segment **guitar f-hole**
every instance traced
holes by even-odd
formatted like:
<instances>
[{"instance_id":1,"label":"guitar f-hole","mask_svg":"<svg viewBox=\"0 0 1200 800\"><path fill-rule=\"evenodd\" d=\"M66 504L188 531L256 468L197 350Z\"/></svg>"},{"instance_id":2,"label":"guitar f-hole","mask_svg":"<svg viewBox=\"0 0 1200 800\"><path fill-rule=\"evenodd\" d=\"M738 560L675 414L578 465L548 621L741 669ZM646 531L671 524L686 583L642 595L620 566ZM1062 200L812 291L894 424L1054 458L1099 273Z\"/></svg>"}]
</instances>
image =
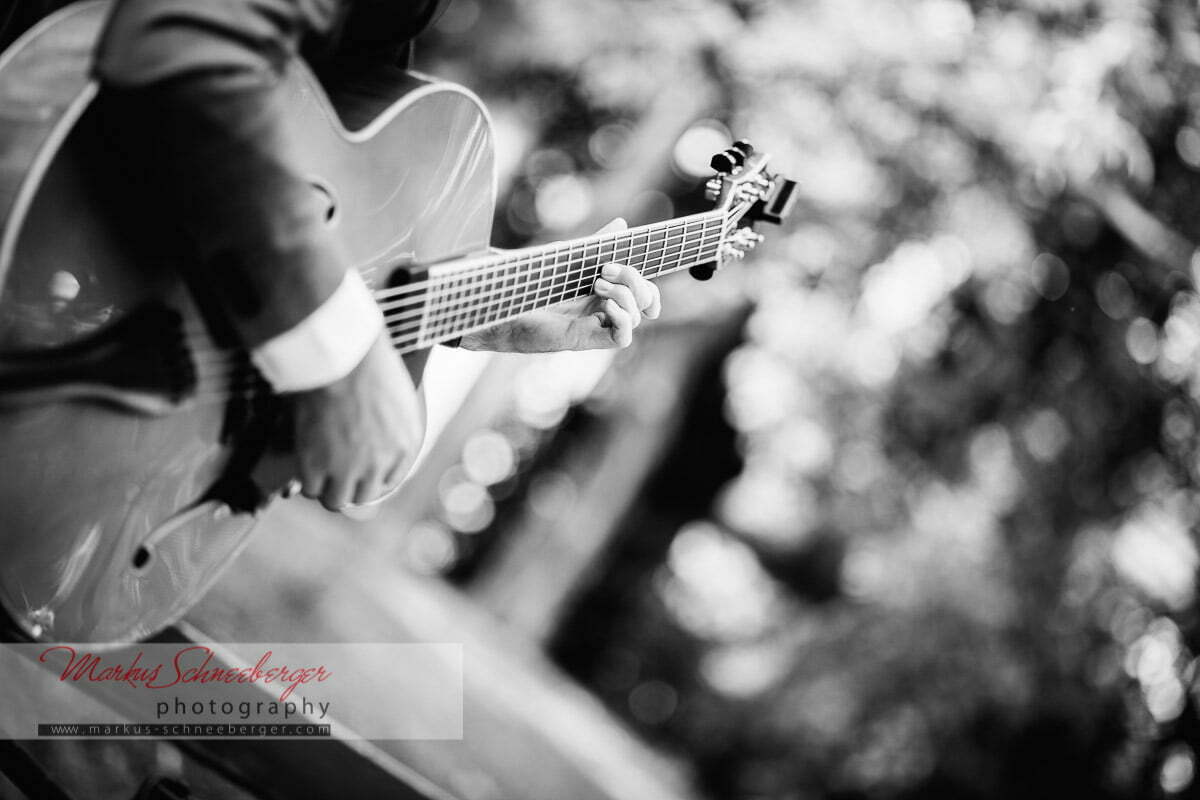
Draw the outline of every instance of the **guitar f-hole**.
<instances>
[{"instance_id":1,"label":"guitar f-hole","mask_svg":"<svg viewBox=\"0 0 1200 800\"><path fill-rule=\"evenodd\" d=\"M157 561L165 559L167 565L176 564L181 557L187 558L189 567L202 574L210 565L204 558L194 559L192 552L195 539L208 533L213 537L219 537L223 525L237 517L228 505L217 500L206 500L177 513L152 531L138 543L130 556L129 567L135 574L142 575L154 568ZM207 557L221 563L240 543L236 536L225 542L225 546L218 545L211 547ZM253 520L253 514L239 515L246 520Z\"/></svg>"},{"instance_id":2,"label":"guitar f-hole","mask_svg":"<svg viewBox=\"0 0 1200 800\"><path fill-rule=\"evenodd\" d=\"M152 555L150 549L143 545L138 547L134 553L132 560L132 566L135 571L140 571L149 565Z\"/></svg>"},{"instance_id":3,"label":"guitar f-hole","mask_svg":"<svg viewBox=\"0 0 1200 800\"><path fill-rule=\"evenodd\" d=\"M322 180L309 177L309 183L317 195L318 201L321 205L323 219L327 226L333 226L340 217L340 205L332 188Z\"/></svg>"}]
</instances>

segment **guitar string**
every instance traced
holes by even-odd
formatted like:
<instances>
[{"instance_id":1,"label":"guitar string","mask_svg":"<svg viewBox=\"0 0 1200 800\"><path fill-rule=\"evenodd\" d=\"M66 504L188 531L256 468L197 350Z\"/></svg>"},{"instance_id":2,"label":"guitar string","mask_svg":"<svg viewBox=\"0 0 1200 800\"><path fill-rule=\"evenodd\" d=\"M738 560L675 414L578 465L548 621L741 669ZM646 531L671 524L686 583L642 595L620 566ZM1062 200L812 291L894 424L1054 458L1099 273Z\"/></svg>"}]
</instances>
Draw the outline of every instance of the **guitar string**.
<instances>
[{"instance_id":1,"label":"guitar string","mask_svg":"<svg viewBox=\"0 0 1200 800\"><path fill-rule=\"evenodd\" d=\"M544 307L587 295L585 288L591 282L586 275L559 288L559 296L536 294L523 296L519 304L513 303L495 317L490 316L495 309L493 302L478 303L460 308L453 314L435 316L432 322L422 323L419 315L397 314L385 315L385 324L391 338L402 340L411 337L413 345L422 341L422 330L432 331L427 337L430 344L445 338L450 338L467 323L483 311L485 315L481 318L475 318L468 327L487 327L502 320L526 313L524 307L532 298L535 302L533 308ZM196 365L222 364L231 358L245 360L237 350L210 349L203 358L195 358ZM707 263L716 253L708 254L704 245L672 254L671 259L696 259L694 263ZM664 270L665 264L653 265L654 273L648 276L653 278L678 268Z\"/></svg>"},{"instance_id":2,"label":"guitar string","mask_svg":"<svg viewBox=\"0 0 1200 800\"><path fill-rule=\"evenodd\" d=\"M540 259L541 263L534 262L515 262L501 266L501 272L494 268L476 272L437 276L424 283L433 285L433 289L444 293L472 290L482 284L492 282L492 288L501 290L518 289L525 291L538 288L550 270L552 277L569 276L576 272L601 264L616 262L625 263L640 259L644 259L643 270L655 259L670 256L669 249L677 245L682 248L709 244L716 230L705 230L670 238L654 244L658 253L647 252L635 254L631 251L620 255L615 250L610 253L584 254L577 258L572 257L565 261ZM380 303L380 307L385 311L410 305L413 298L406 298L402 301L392 300ZM503 285L511 278L519 283ZM506 273L512 269L511 277Z\"/></svg>"},{"instance_id":3,"label":"guitar string","mask_svg":"<svg viewBox=\"0 0 1200 800\"><path fill-rule=\"evenodd\" d=\"M383 311L410 305L417 295L433 285L443 292L460 292L471 287L466 284L478 282L488 277L497 277L496 273L501 270L519 269L524 266L531 266L537 261L541 262L537 269L537 286L528 286L534 270L515 272L513 276L523 283L497 287L501 291L520 288L524 294L531 288L539 291L547 270L554 269L552 280L556 280L558 271L564 266L568 275L575 269L586 268L589 260L595 259L595 263L616 258L616 249L610 254L604 254L598 244L596 255L589 254L587 249L592 245L590 241L583 244L570 244L565 249L558 245L546 249L536 260L525 257L503 259L486 268L452 275L442 275L405 285L394 290L383 290L372 293L377 302L407 293L414 296L401 303L379 303ZM660 242L645 242L646 247L665 248L697 234L705 241L716 231L708 230L712 222L724 222L723 218L714 217L709 219L682 218L682 223L671 227L682 228L683 236L668 235ZM631 240L631 244L620 247L631 251L620 256L624 260L631 260L634 256L633 251L643 245ZM648 250L635 256L646 260L641 269L646 268L654 255ZM702 224L703 230L691 233L686 229L694 224ZM546 256L553 250L554 263L546 263ZM635 229L635 238L650 233ZM202 353L206 348L195 345L194 353ZM564 252L569 255L565 263L558 260ZM655 232L667 233L667 225ZM583 246L583 252L576 254L573 250ZM456 301L450 308L461 305L463 301ZM615 234L629 233L624 231Z\"/></svg>"},{"instance_id":4,"label":"guitar string","mask_svg":"<svg viewBox=\"0 0 1200 800\"><path fill-rule=\"evenodd\" d=\"M525 312L524 305L532 299L531 310L588 294L581 289L597 276L603 263L632 260L636 249L645 247L639 272L652 279L714 260L718 256L720 243L735 229L751 204L742 201L735 209L720 209L645 227L616 231L575 242L558 243L521 252L504 254L494 261L486 256L479 259L480 268L461 263L458 275L440 275L372 293L384 313L389 342L400 354L454 336L454 330L483 311L473 328L484 328ZM195 346L196 336L185 331L185 340L194 346L189 350L199 379L211 387L186 400L200 404L239 396L253 396L269 388L244 351L212 347L210 338L202 333L205 346ZM514 279L523 279L519 304L510 303L507 317L503 310L492 320L496 300L517 300L517 286L498 286L485 293L472 294L472 289L499 275L504 282L512 270ZM714 222L720 232L717 251L688 264L687 257L704 251ZM699 233L700 245L691 244L670 255L666 249L679 232L684 240ZM437 302L439 290L443 301L449 296L450 302L427 315L429 300L424 299L419 309L406 308L424 295ZM579 273L560 288L561 299L544 302L554 297L559 271L568 276L577 269ZM652 247L660 250L653 274L649 274ZM406 327L410 318L419 320L415 329ZM432 331L422 343L422 328ZM549 269L550 286L542 287ZM213 382L230 384L220 389ZM618 249L629 251L617 258ZM202 375L210 367L213 375ZM664 269L670 259L675 265ZM699 232L689 229L699 224ZM611 244L611 254L603 252ZM559 262L565 252L566 263ZM597 252L588 254L593 245Z\"/></svg>"},{"instance_id":5,"label":"guitar string","mask_svg":"<svg viewBox=\"0 0 1200 800\"><path fill-rule=\"evenodd\" d=\"M263 385L261 378L249 365L249 358L235 349L223 349L206 346L195 348L198 372L207 364L214 367L214 374L206 377L210 381L235 380L227 389L199 392L191 399L195 401L224 398L239 393L239 385L250 385L250 392ZM588 260L594 260L593 267L607 262L599 244L595 255L589 254L587 250L596 240L581 243L544 248L539 258L544 265L538 271L538 281L531 286L526 285L522 297L521 307L529 298L528 288L533 290L534 308L540 307L537 303L545 289L554 289L557 272L551 274L552 282L550 287L542 287L545 270L566 265L569 269L576 267L576 256L572 251L582 247L584 251L578 255L582 270L571 283L575 296L581 296L578 290L588 283ZM695 217L688 218L650 230L619 231L612 234L614 240L628 234L631 243L641 236L647 236L647 247L651 246L649 236L661 233L667 234L662 242L654 242L655 247L662 247L673 238L670 234L671 229L682 229L685 238L692 234L686 230L693 225L701 225L701 240L709 238L714 231L709 230L713 222L721 222L721 240L736 228L740 217L730 218L723 216L704 219ZM667 269L662 268L670 260L685 258L703 250L707 246L704 242L681 249L679 253L669 253L664 249L658 255L659 264L651 266L652 252L637 254L647 260L639 269L646 271L653 268L656 272L648 277L656 277L711 261L717 254L707 255L692 263L682 263ZM422 346L419 326L416 330L396 329L396 315L390 315L389 340L399 352L405 352L404 348L418 349ZM505 259L487 269L469 273L469 278L528 262L529 258ZM552 265L544 263L546 256L552 252L557 259L564 251L571 255L564 265L556 261ZM402 290L415 291L440 280L436 278L401 287ZM503 314L495 319L486 318L477 324L476 328L485 328L506 318ZM451 331L430 339L428 345L453 336ZM467 313L472 315L478 311L478 307L471 307ZM569 296L543 305L550 305L570 298ZM439 317L437 324L443 324L448 320ZM438 276L442 280L459 276ZM518 315L524 311L511 313L509 317ZM463 303L453 306L467 308ZM466 300L479 300L476 296ZM560 289L566 291L567 283ZM527 272L521 275L526 277L531 273ZM633 248L641 246L634 242ZM622 257L628 259L629 253ZM461 319L467 317L460 313ZM196 338L189 335L188 340Z\"/></svg>"},{"instance_id":6,"label":"guitar string","mask_svg":"<svg viewBox=\"0 0 1200 800\"><path fill-rule=\"evenodd\" d=\"M641 237L647 237L645 244L650 245L650 237L662 234L669 239L682 229L686 235L686 228L691 225L701 224L708 225L714 222L724 223L724 216L701 219L697 217L686 217L656 226L623 230L581 240L561 242L494 255L486 255L464 259L459 266L463 269L463 274L485 274L496 270L526 263L533 264L551 251L557 257L563 253L571 253L582 248L581 257L587 258L587 248L606 246L624 237L629 238L632 247L640 246L635 240ZM376 300L382 301L421 289L445 276L431 276L430 278L375 292ZM484 269L475 270L474 264L487 265Z\"/></svg>"},{"instance_id":7,"label":"guitar string","mask_svg":"<svg viewBox=\"0 0 1200 800\"><path fill-rule=\"evenodd\" d=\"M248 362L244 362L227 371L223 377L218 373L211 376L202 376L209 388L200 392L188 399L189 403L206 404L211 402L226 401L234 397L250 398L270 389L269 385L250 367ZM417 341L405 336L393 336L390 341L401 355L407 352L409 347L415 350L421 349ZM228 387L221 388L212 384L222 379L231 381ZM681 269L692 265L682 265Z\"/></svg>"},{"instance_id":8,"label":"guitar string","mask_svg":"<svg viewBox=\"0 0 1200 800\"><path fill-rule=\"evenodd\" d=\"M223 366L230 366L233 372L247 368L249 364L248 356L236 348L222 349L209 349L206 359L193 359L198 371L208 367L218 370ZM404 327L407 320L399 319L394 314L387 325L390 340L394 346L419 348L422 344L421 327ZM694 260L680 263L666 269L656 269L656 274L650 277L658 277L689 267L711 261L711 256L705 252L705 248L693 248L686 254ZM478 320L468 327L475 328L485 328L502 320L520 315L523 311L511 311L495 319ZM589 281L584 280L575 282L573 290L576 297L586 296L586 292L582 291ZM568 296L542 306L552 305L572 298ZM440 334L441 338L452 338L452 333ZM218 374L215 378L223 377Z\"/></svg>"},{"instance_id":9,"label":"guitar string","mask_svg":"<svg viewBox=\"0 0 1200 800\"><path fill-rule=\"evenodd\" d=\"M380 309L386 313L396 311L411 317L429 316L430 323L440 325L451 319L456 312L468 308L474 312L481 301L504 300L513 305L523 305L533 299L533 307L537 307L544 293L574 288L571 284L592 277L592 269L611 262L625 263L641 271L648 269L656 259L662 265L669 258L685 257L689 247L707 246L716 232L709 230L672 238L654 244L661 253L601 252L560 260L556 253L554 262L544 257L535 262L517 261L486 270L471 273L438 276L425 283L431 287L423 294L380 303ZM670 252L673 247L679 247L678 253Z\"/></svg>"},{"instance_id":10,"label":"guitar string","mask_svg":"<svg viewBox=\"0 0 1200 800\"><path fill-rule=\"evenodd\" d=\"M525 313L525 306L532 297L536 307L545 307L587 295L588 278L584 276L582 280L576 280L556 288L557 294L538 292L535 296L524 296L519 304L514 303L493 316L497 308L490 302L463 306L452 314L435 316L435 322L423 324L403 314L385 316L385 325L393 345L419 346L425 338L429 344L447 338L461 330L485 328L502 320ZM248 356L235 349L211 349L205 356L192 359L197 371L210 367L216 372L227 366L226 373L250 371ZM696 247L670 255L673 267L665 269L666 262L648 267L654 272L649 274L651 278L680 269L680 261L692 260L688 265L709 262L714 254L707 253L705 247ZM423 338L422 330L433 331Z\"/></svg>"},{"instance_id":11,"label":"guitar string","mask_svg":"<svg viewBox=\"0 0 1200 800\"><path fill-rule=\"evenodd\" d=\"M248 357L235 350L230 350L229 369L222 372L220 362L208 362L217 369L210 375L198 375L209 387L188 398L188 402L205 403L227 399L234 396L246 396L254 394L260 389L269 389L259 374L251 368ZM396 334L389 332L389 341L401 356L409 350L405 348L421 349L419 338L414 338L411 333L405 334ZM711 261L706 258L688 263L683 263L661 272L660 277ZM230 381L230 386L222 388L210 384ZM485 328L496 322L489 322L476 327Z\"/></svg>"},{"instance_id":12,"label":"guitar string","mask_svg":"<svg viewBox=\"0 0 1200 800\"><path fill-rule=\"evenodd\" d=\"M421 318L428 314L431 328L453 320L453 316L464 310L474 313L480 310L488 310L496 300L504 300L508 306L523 308L526 303L533 301L532 309L540 306L546 292L552 297L561 292L563 300L573 297L578 289L599 277L601 266L609 261L599 260L590 263L584 262L563 272L559 266L550 266L512 277L521 281L510 286L502 283L486 286L484 282L474 280L464 283L450 283L437 287L435 291L441 293L428 298L416 309L413 302L384 304L380 307L386 312L394 311L390 319ZM658 273L646 275L647 270L661 268L670 259L685 258L715 244L710 234L698 242L680 247L678 252L663 251L661 255L649 258L646 264L633 267L645 276L651 278ZM556 282L561 278L567 279L560 285Z\"/></svg>"},{"instance_id":13,"label":"guitar string","mask_svg":"<svg viewBox=\"0 0 1200 800\"><path fill-rule=\"evenodd\" d=\"M595 256L589 254L580 259L563 262L548 263L536 269L513 274L513 278L521 282L510 285L493 286L486 294L477 294L451 298L450 304L437 309L439 313L457 310L469 302L496 297L508 292L513 292L506 299L517 299L516 291L520 291L522 304L532 297L537 298L546 288L565 289L571 281L579 284L588 268L607 261L610 256ZM421 282L422 288L431 284L445 296L472 291L477 287L468 284L477 284L496 270L490 269L465 275L441 276ZM699 242L693 242L676 253L667 253L668 249L678 242L688 241L689 235L674 238L655 244L664 248L658 255L649 252L637 255L646 262L635 269L646 270L656 258L663 264L666 258L687 257L691 248L709 246L716 231L709 230L699 233ZM414 297L404 302L381 303L380 307L385 313L394 309L406 309L419 297ZM553 283L551 287L543 286L549 270L555 270L549 275ZM202 354L207 348L197 344L193 353ZM559 287L556 281L565 275L570 279ZM424 314L425 304L414 313ZM622 258L629 261L632 254L625 254ZM503 267L519 266L514 262ZM565 266L566 272L560 272Z\"/></svg>"},{"instance_id":14,"label":"guitar string","mask_svg":"<svg viewBox=\"0 0 1200 800\"><path fill-rule=\"evenodd\" d=\"M598 267L601 262L596 261L591 264L582 261L568 266L574 274L568 272L569 280L561 285L543 286L546 277L545 272L553 265L548 265L533 278L533 271L513 276L523 280L518 285L493 287L486 292L452 299L450 304L436 309L430 319L431 327L450 321L450 312L459 313L466 309L473 313L486 308L495 299L513 300L512 306L523 306L532 299L536 308L545 289L559 290L565 296L546 305L569 299L571 294L595 278L589 274L592 267ZM697 243L681 248L678 253L669 253L665 250L659 255L647 254L647 263L641 266L639 271L655 269L666 263L666 259L686 258L714 244L711 231ZM381 305L386 322L393 325L398 321L423 317L430 305L427 300L420 308L409 308L413 303ZM192 356L201 360L206 356L226 353L228 349L190 342ZM438 289L451 295L469 287L453 285L441 285ZM550 275L555 282L561 276L557 272ZM656 258L660 261L659 265L650 264ZM511 290L513 294L505 296Z\"/></svg>"},{"instance_id":15,"label":"guitar string","mask_svg":"<svg viewBox=\"0 0 1200 800\"><path fill-rule=\"evenodd\" d=\"M503 306L520 308L532 302L533 308L541 304L544 297L569 296L580 286L599 278L602 262L590 262L566 269L548 267L542 270L492 281L478 280L462 283L451 281L437 287L427 297L400 304L386 304L380 308L391 318L427 318L432 323L441 324L465 309L476 311L503 300ZM643 264L629 264L640 273L647 273L652 267L665 265L667 259L687 258L691 247L710 247L712 242L705 241L685 246L660 258L650 258Z\"/></svg>"},{"instance_id":16,"label":"guitar string","mask_svg":"<svg viewBox=\"0 0 1200 800\"><path fill-rule=\"evenodd\" d=\"M589 296L591 292L588 281L554 297L540 300L534 304L520 303L499 311L492 304L469 306L450 315L440 316L427 323L419 318L394 320L387 324L388 331L393 336L411 338L416 345L430 345L461 335L470 330L481 329L538 309ZM694 263L703 263L709 259L705 258Z\"/></svg>"},{"instance_id":17,"label":"guitar string","mask_svg":"<svg viewBox=\"0 0 1200 800\"><path fill-rule=\"evenodd\" d=\"M457 272L447 275L433 275L423 280L375 292L376 298L380 303L426 288L430 285L449 278L485 275L510 268L545 264L551 254L557 262L565 253L568 263L602 257L605 249L613 245L612 254L620 250L632 251L640 247L658 247L668 242L694 235L687 229L693 225L709 226L722 220L714 218L710 220L689 220L653 229L626 231L607 235L603 238L572 242L561 242L529 250L520 250L493 256L485 256L465 259L457 264L446 265L459 268ZM624 237L626 242L618 243ZM597 249L590 253L592 246Z\"/></svg>"},{"instance_id":18,"label":"guitar string","mask_svg":"<svg viewBox=\"0 0 1200 800\"><path fill-rule=\"evenodd\" d=\"M191 399L197 402L206 402L241 395L252 394L266 387L260 376L250 365L248 356L235 350L225 351L225 358L208 362L213 374L199 376L212 388L198 392ZM396 330L390 326L388 330L390 343L402 354L410 348L415 350L427 344L433 344L435 340L422 343L419 330ZM658 273L664 275L711 261L707 254L696 261L682 263ZM475 325L472 329L483 329L500 320L490 320ZM229 386L221 388L211 385L229 382ZM202 365L197 372L204 371Z\"/></svg>"}]
</instances>

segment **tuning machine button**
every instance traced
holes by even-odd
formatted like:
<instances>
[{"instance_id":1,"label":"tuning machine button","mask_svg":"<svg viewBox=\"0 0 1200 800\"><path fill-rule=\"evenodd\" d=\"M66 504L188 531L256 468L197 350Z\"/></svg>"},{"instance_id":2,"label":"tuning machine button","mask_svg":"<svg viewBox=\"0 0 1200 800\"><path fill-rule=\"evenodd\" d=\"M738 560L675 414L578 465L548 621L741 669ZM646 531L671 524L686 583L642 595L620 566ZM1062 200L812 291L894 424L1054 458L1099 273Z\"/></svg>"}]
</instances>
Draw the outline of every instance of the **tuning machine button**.
<instances>
[{"instance_id":1,"label":"tuning machine button","mask_svg":"<svg viewBox=\"0 0 1200 800\"><path fill-rule=\"evenodd\" d=\"M737 230L731 237L732 242L737 248L748 250L753 249L764 240L764 237L748 227L744 227Z\"/></svg>"},{"instance_id":2,"label":"tuning machine button","mask_svg":"<svg viewBox=\"0 0 1200 800\"><path fill-rule=\"evenodd\" d=\"M741 162L737 160L731 155L731 151L726 150L713 156L709 165L718 173L723 174L731 174L740 166Z\"/></svg>"},{"instance_id":3,"label":"tuning machine button","mask_svg":"<svg viewBox=\"0 0 1200 800\"><path fill-rule=\"evenodd\" d=\"M721 193L723 186L723 180L719 177L713 177L706 182L705 187L705 196L707 200L714 201L718 199Z\"/></svg>"}]
</instances>

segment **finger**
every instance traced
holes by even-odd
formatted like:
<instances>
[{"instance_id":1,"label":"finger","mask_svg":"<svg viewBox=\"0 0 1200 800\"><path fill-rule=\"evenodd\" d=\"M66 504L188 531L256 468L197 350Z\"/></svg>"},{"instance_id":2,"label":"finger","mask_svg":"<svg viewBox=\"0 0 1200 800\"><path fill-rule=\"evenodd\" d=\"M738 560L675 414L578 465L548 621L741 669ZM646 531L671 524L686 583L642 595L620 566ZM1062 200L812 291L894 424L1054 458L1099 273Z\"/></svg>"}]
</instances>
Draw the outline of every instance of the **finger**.
<instances>
[{"instance_id":1,"label":"finger","mask_svg":"<svg viewBox=\"0 0 1200 800\"><path fill-rule=\"evenodd\" d=\"M627 221L620 217L617 217L602 227L597 233L599 234L622 231L628 228Z\"/></svg>"},{"instance_id":2,"label":"finger","mask_svg":"<svg viewBox=\"0 0 1200 800\"><path fill-rule=\"evenodd\" d=\"M409 462L407 458L401 458L390 467L380 473L380 477L360 481L357 486L352 506L373 506L383 502L395 494L401 487L403 478L407 472Z\"/></svg>"},{"instance_id":3,"label":"finger","mask_svg":"<svg viewBox=\"0 0 1200 800\"><path fill-rule=\"evenodd\" d=\"M385 492L383 484L378 474L371 474L357 481L353 495L352 502L356 505L364 505L369 504L379 499Z\"/></svg>"},{"instance_id":4,"label":"finger","mask_svg":"<svg viewBox=\"0 0 1200 800\"><path fill-rule=\"evenodd\" d=\"M344 507L343 511L347 509L360 509L377 507L395 495L401 489L399 484L388 489L379 490L368 499L360 502L356 501Z\"/></svg>"},{"instance_id":5,"label":"finger","mask_svg":"<svg viewBox=\"0 0 1200 800\"><path fill-rule=\"evenodd\" d=\"M607 345L622 348L628 347L632 343L634 326L630 314L614 300L609 299L604 302L604 314L609 326L605 332L609 341Z\"/></svg>"},{"instance_id":6,"label":"finger","mask_svg":"<svg viewBox=\"0 0 1200 800\"><path fill-rule=\"evenodd\" d=\"M328 510L337 511L348 505L351 500L353 485L347 480L340 478L329 478L320 497L321 504Z\"/></svg>"},{"instance_id":7,"label":"finger","mask_svg":"<svg viewBox=\"0 0 1200 800\"><path fill-rule=\"evenodd\" d=\"M642 276L635 268L617 263L611 263L604 266L601 272L601 276L612 283L627 286L633 293L639 309L644 312L653 308L656 312L652 315L647 313L647 317L656 318L661 308L657 287Z\"/></svg>"},{"instance_id":8,"label":"finger","mask_svg":"<svg viewBox=\"0 0 1200 800\"><path fill-rule=\"evenodd\" d=\"M635 329L641 322L642 314L632 290L623 284L615 284L601 278L596 280L594 290L597 295L614 301L629 315L632 325Z\"/></svg>"},{"instance_id":9,"label":"finger","mask_svg":"<svg viewBox=\"0 0 1200 800\"><path fill-rule=\"evenodd\" d=\"M318 500L324 491L325 477L322 473L302 467L300 472L301 476L301 491L302 495L310 499Z\"/></svg>"},{"instance_id":10,"label":"finger","mask_svg":"<svg viewBox=\"0 0 1200 800\"><path fill-rule=\"evenodd\" d=\"M392 491L399 486L407 475L412 462L411 458L405 456L396 461L385 473L383 479L383 485Z\"/></svg>"}]
</instances>

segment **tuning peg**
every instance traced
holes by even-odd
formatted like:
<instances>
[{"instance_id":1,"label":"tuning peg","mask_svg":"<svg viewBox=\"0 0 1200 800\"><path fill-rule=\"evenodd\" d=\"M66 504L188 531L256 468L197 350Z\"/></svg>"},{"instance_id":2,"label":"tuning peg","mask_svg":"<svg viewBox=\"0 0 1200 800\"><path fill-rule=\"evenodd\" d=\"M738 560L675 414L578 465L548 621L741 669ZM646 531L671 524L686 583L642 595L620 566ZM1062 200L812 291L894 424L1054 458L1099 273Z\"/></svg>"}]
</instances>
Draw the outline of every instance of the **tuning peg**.
<instances>
[{"instance_id":1,"label":"tuning peg","mask_svg":"<svg viewBox=\"0 0 1200 800\"><path fill-rule=\"evenodd\" d=\"M710 165L715 171L721 174L731 174L740 164L730 153L730 151L724 151L713 156L711 160Z\"/></svg>"},{"instance_id":2,"label":"tuning peg","mask_svg":"<svg viewBox=\"0 0 1200 800\"><path fill-rule=\"evenodd\" d=\"M748 227L742 227L732 234L730 238L731 244L739 250L751 250L764 240L764 237Z\"/></svg>"},{"instance_id":3,"label":"tuning peg","mask_svg":"<svg viewBox=\"0 0 1200 800\"><path fill-rule=\"evenodd\" d=\"M710 201L715 201L719 198L724 185L724 180L719 177L713 177L706 182L705 187L705 198Z\"/></svg>"},{"instance_id":4,"label":"tuning peg","mask_svg":"<svg viewBox=\"0 0 1200 800\"><path fill-rule=\"evenodd\" d=\"M746 140L738 140L732 144L731 148L740 152L744 158L749 158L755 151L752 145Z\"/></svg>"},{"instance_id":5,"label":"tuning peg","mask_svg":"<svg viewBox=\"0 0 1200 800\"><path fill-rule=\"evenodd\" d=\"M689 274L695 279L701 281L707 281L713 277L717 269L716 263L708 263L694 266L689 269Z\"/></svg>"},{"instance_id":6,"label":"tuning peg","mask_svg":"<svg viewBox=\"0 0 1200 800\"><path fill-rule=\"evenodd\" d=\"M719 253L719 258L721 262L734 261L741 261L746 255L740 243L732 243L722 247Z\"/></svg>"},{"instance_id":7,"label":"tuning peg","mask_svg":"<svg viewBox=\"0 0 1200 800\"><path fill-rule=\"evenodd\" d=\"M746 156L739 150L732 147L725 151L725 152L733 161L738 167L743 166L746 160Z\"/></svg>"}]
</instances>

